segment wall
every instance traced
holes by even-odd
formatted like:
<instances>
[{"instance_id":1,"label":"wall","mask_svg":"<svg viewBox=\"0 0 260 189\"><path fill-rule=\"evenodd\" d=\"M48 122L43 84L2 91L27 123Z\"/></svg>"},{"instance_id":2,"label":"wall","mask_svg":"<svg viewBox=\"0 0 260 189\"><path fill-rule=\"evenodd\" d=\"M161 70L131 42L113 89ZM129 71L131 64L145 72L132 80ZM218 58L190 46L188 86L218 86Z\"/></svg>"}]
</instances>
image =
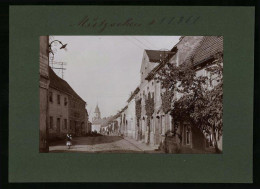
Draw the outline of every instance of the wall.
<instances>
[{"instance_id":1,"label":"wall","mask_svg":"<svg viewBox=\"0 0 260 189\"><path fill-rule=\"evenodd\" d=\"M50 118L49 121L49 135L50 139L54 139L58 137L58 138L65 137L66 134L70 132L69 129L69 125L68 106L68 95L61 92L55 89L51 88L49 90L49 118L51 117L53 118L53 124L52 129L50 123ZM58 104L57 95L60 95L60 104ZM58 118L60 118L60 125L58 128L57 119ZM52 92L52 103L50 100L50 96ZM67 128L64 122L64 120L67 120ZM66 98L67 103L65 106L65 99Z\"/></svg>"},{"instance_id":2,"label":"wall","mask_svg":"<svg viewBox=\"0 0 260 189\"><path fill-rule=\"evenodd\" d=\"M91 128L93 132L96 131L98 132L96 133L100 133L100 131L101 125L99 124L92 124L92 128Z\"/></svg>"},{"instance_id":3,"label":"wall","mask_svg":"<svg viewBox=\"0 0 260 189\"><path fill-rule=\"evenodd\" d=\"M39 151L42 152L48 152L49 148L48 143L48 103L47 99L48 99L49 78L48 70L49 60L48 47L49 41L49 37L47 36L40 36L40 49L39 66L40 70L39 71L40 75L39 82L39 90L40 110L39 135Z\"/></svg>"},{"instance_id":4,"label":"wall","mask_svg":"<svg viewBox=\"0 0 260 189\"><path fill-rule=\"evenodd\" d=\"M128 108L125 110L126 118L127 123L125 129L126 127L127 136L129 136L131 138L135 138L136 132L136 124L135 107L135 101L133 98L128 104Z\"/></svg>"},{"instance_id":5,"label":"wall","mask_svg":"<svg viewBox=\"0 0 260 189\"><path fill-rule=\"evenodd\" d=\"M89 121L89 117L87 111L85 111L85 123L83 133L83 135L87 134L91 132L91 125Z\"/></svg>"},{"instance_id":6,"label":"wall","mask_svg":"<svg viewBox=\"0 0 260 189\"><path fill-rule=\"evenodd\" d=\"M83 135L83 131L85 123L85 107L86 103L82 101L71 96L69 96L69 111L70 129L71 127L70 132L74 135L79 136Z\"/></svg>"}]
</instances>

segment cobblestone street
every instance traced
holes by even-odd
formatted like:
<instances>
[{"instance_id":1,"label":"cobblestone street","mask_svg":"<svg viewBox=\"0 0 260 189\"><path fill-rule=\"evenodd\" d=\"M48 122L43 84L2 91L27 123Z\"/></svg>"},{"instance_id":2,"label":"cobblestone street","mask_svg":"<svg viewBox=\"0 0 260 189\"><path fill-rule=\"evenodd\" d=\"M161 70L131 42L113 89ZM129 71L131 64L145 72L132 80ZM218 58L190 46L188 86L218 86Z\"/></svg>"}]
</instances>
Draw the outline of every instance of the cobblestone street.
<instances>
[{"instance_id":1,"label":"cobblestone street","mask_svg":"<svg viewBox=\"0 0 260 189\"><path fill-rule=\"evenodd\" d=\"M155 147L151 147L143 143L134 140L134 139L119 137L121 136L97 136L95 137L77 137L73 138L72 142L72 146L69 150L65 144L65 140L56 142L50 144L49 151L52 152L77 152L98 153L131 153L163 153L159 151L157 151Z\"/></svg>"}]
</instances>

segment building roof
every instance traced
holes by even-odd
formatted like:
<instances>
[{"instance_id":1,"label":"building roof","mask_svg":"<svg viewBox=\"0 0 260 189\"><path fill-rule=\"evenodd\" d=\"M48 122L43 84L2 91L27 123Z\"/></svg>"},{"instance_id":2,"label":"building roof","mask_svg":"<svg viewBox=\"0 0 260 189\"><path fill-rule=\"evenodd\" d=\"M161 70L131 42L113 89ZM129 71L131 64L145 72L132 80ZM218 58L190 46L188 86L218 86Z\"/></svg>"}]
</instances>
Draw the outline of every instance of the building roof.
<instances>
[{"instance_id":1,"label":"building roof","mask_svg":"<svg viewBox=\"0 0 260 189\"><path fill-rule=\"evenodd\" d=\"M93 121L92 124L95 125L101 125L101 127L105 127L106 126L112 121L114 116L110 116L110 117L99 119Z\"/></svg>"},{"instance_id":2,"label":"building roof","mask_svg":"<svg viewBox=\"0 0 260 189\"><path fill-rule=\"evenodd\" d=\"M134 92L132 92L128 100L127 99L128 104L135 96L140 90L139 87L137 87Z\"/></svg>"},{"instance_id":3,"label":"building roof","mask_svg":"<svg viewBox=\"0 0 260 189\"><path fill-rule=\"evenodd\" d=\"M170 52L169 51L153 50L145 50L150 62L161 62L162 57L168 53L166 52Z\"/></svg>"},{"instance_id":4,"label":"building roof","mask_svg":"<svg viewBox=\"0 0 260 189\"><path fill-rule=\"evenodd\" d=\"M93 113L100 113L100 111L98 105L96 105L95 112Z\"/></svg>"},{"instance_id":5,"label":"building roof","mask_svg":"<svg viewBox=\"0 0 260 189\"><path fill-rule=\"evenodd\" d=\"M208 59L209 58L213 58L214 56L215 55L219 53L223 53L223 36L205 36L200 45L196 50L193 56L193 62L194 64L198 64Z\"/></svg>"},{"instance_id":6,"label":"building roof","mask_svg":"<svg viewBox=\"0 0 260 189\"><path fill-rule=\"evenodd\" d=\"M62 79L58 76L57 76L53 70L49 67L49 71L50 85L48 85L52 88L59 90L72 96L75 98L80 100L86 103L71 87L66 81Z\"/></svg>"},{"instance_id":7,"label":"building roof","mask_svg":"<svg viewBox=\"0 0 260 189\"><path fill-rule=\"evenodd\" d=\"M159 64L149 73L145 79L149 81L150 80L154 77L154 76L167 62L168 61L163 61L165 62L162 62ZM176 48L178 47L174 46L171 51L167 51L166 53L167 57L167 59L169 59L176 54L178 49Z\"/></svg>"},{"instance_id":8,"label":"building roof","mask_svg":"<svg viewBox=\"0 0 260 189\"><path fill-rule=\"evenodd\" d=\"M197 46L186 60L185 63L191 62L195 65L197 65L210 59L214 58L214 54L215 55L219 53L223 53L223 36L204 36L199 45ZM147 80L151 80L157 72L159 70L164 66L164 63L161 63L155 67L148 75L146 78ZM177 48L177 44L173 47L172 52L174 48ZM181 36L180 41L184 38L182 37Z\"/></svg>"},{"instance_id":9,"label":"building roof","mask_svg":"<svg viewBox=\"0 0 260 189\"><path fill-rule=\"evenodd\" d=\"M105 121L102 119L97 119L91 122L93 123L91 124L96 125L103 125L101 124Z\"/></svg>"},{"instance_id":10,"label":"building roof","mask_svg":"<svg viewBox=\"0 0 260 189\"><path fill-rule=\"evenodd\" d=\"M200 42L200 43L186 59L183 63L188 64L186 63L191 63L195 66L196 66L204 62L209 60L214 59L214 56L219 53L223 53L223 37L221 36L204 36Z\"/></svg>"}]
</instances>

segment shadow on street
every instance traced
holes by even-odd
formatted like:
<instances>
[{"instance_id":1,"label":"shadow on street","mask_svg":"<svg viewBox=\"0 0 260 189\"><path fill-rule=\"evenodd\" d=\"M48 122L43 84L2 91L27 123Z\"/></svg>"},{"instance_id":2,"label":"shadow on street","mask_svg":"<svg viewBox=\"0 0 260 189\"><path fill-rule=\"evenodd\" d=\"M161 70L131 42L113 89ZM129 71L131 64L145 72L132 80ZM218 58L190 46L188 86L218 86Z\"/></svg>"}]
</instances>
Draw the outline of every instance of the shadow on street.
<instances>
[{"instance_id":1,"label":"shadow on street","mask_svg":"<svg viewBox=\"0 0 260 189\"><path fill-rule=\"evenodd\" d=\"M72 140L72 144L75 145L93 145L107 143L112 143L121 140L123 140L122 137L118 136L97 136L93 137L87 136L89 137L74 137ZM63 145L65 145L66 141L65 138L64 140L52 142L51 141L50 146ZM91 137L91 141L90 139Z\"/></svg>"}]
</instances>

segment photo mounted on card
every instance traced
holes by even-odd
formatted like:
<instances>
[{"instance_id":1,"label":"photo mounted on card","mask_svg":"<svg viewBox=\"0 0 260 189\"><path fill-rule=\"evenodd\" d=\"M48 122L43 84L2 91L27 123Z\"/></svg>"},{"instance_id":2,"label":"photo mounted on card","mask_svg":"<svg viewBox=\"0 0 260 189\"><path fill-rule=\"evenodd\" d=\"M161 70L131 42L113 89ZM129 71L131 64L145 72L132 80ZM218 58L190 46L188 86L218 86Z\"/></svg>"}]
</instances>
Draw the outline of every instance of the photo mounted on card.
<instances>
[{"instance_id":1,"label":"photo mounted on card","mask_svg":"<svg viewBox=\"0 0 260 189\"><path fill-rule=\"evenodd\" d=\"M40 36L40 48L40 84L40 111L40 152L66 152L133 153L222 153L223 121L222 123L223 107L223 36L218 36Z\"/></svg>"},{"instance_id":2,"label":"photo mounted on card","mask_svg":"<svg viewBox=\"0 0 260 189\"><path fill-rule=\"evenodd\" d=\"M178 7L156 6L152 7L130 6L10 6L10 98L9 155L9 174L10 182L226 182L252 182L253 90L254 26L254 7ZM27 22L20 22L26 18Z\"/></svg>"}]
</instances>

